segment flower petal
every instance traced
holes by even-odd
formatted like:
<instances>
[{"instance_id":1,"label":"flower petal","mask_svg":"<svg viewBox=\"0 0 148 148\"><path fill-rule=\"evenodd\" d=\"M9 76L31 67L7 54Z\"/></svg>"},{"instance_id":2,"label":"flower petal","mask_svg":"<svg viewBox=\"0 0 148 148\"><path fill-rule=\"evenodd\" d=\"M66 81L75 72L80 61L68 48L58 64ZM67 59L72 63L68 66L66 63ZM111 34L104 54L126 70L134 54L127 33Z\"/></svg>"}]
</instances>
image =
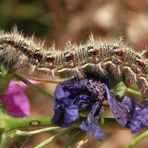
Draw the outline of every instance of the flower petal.
<instances>
[{"instance_id":1,"label":"flower petal","mask_svg":"<svg viewBox=\"0 0 148 148\"><path fill-rule=\"evenodd\" d=\"M26 86L27 85L22 82L18 82L13 80L11 80L7 89L5 93L7 95L16 93L20 91L26 90L28 87Z\"/></svg>"},{"instance_id":2,"label":"flower petal","mask_svg":"<svg viewBox=\"0 0 148 148\"><path fill-rule=\"evenodd\" d=\"M87 121L82 121L80 128L85 131L88 132L94 136L98 139L102 140L103 138L103 134L101 129L98 124L98 120L99 120L103 113L103 110L102 103L105 98L104 94L105 96L104 84L99 83L91 80L83 79L79 80L73 79L66 81L58 85L57 86L55 90L55 105L54 109L55 113L53 117L53 123L60 126L64 127L68 127L69 126L75 121L79 119L81 114L85 115L83 114L83 110L85 114L89 111L87 119Z\"/></svg>"},{"instance_id":3,"label":"flower petal","mask_svg":"<svg viewBox=\"0 0 148 148\"><path fill-rule=\"evenodd\" d=\"M19 117L26 117L30 115L30 106L28 98L21 90L20 92L18 92L14 94L8 95L4 95L6 96L2 98L6 106L8 111L12 116Z\"/></svg>"},{"instance_id":4,"label":"flower petal","mask_svg":"<svg viewBox=\"0 0 148 148\"><path fill-rule=\"evenodd\" d=\"M126 96L124 96L122 101L117 100L113 94L109 91L107 87L106 88L107 98L109 102L110 107L113 113L115 118L119 124L125 127L126 127L130 128L133 133L137 132L139 130L144 127L148 127L148 104L144 105L143 107L137 102L131 99Z\"/></svg>"},{"instance_id":5,"label":"flower petal","mask_svg":"<svg viewBox=\"0 0 148 148\"><path fill-rule=\"evenodd\" d=\"M112 112L114 116L118 123L119 123L123 126L125 127L129 119L130 117L131 119L131 115L130 113L132 109L132 103L130 98L126 97L123 97L125 98L121 101L117 100L114 95L110 92L110 91L106 86L106 92L108 101Z\"/></svg>"},{"instance_id":6,"label":"flower petal","mask_svg":"<svg viewBox=\"0 0 148 148\"><path fill-rule=\"evenodd\" d=\"M92 107L92 109L90 113L88 114L87 121L83 121L80 126L81 129L87 132L88 132L96 138L96 139L103 140L103 138L104 136L102 131L99 125L98 126L98 121L99 119L102 115L104 111L102 105L102 103L100 102L96 102Z\"/></svg>"},{"instance_id":7,"label":"flower petal","mask_svg":"<svg viewBox=\"0 0 148 148\"><path fill-rule=\"evenodd\" d=\"M127 127L131 128L131 131L134 133L138 131L142 128L144 127L148 127L148 104L144 105L144 107L139 107L141 106L137 105L137 103L133 102L134 106L133 116L132 117L130 121L128 122Z\"/></svg>"},{"instance_id":8,"label":"flower petal","mask_svg":"<svg viewBox=\"0 0 148 148\"><path fill-rule=\"evenodd\" d=\"M55 113L53 119L52 118L53 123L57 125L62 127L66 127L70 126L73 122L79 119L79 115L78 108L76 105L70 105L72 106L62 108L59 104L58 106L55 107Z\"/></svg>"},{"instance_id":9,"label":"flower petal","mask_svg":"<svg viewBox=\"0 0 148 148\"><path fill-rule=\"evenodd\" d=\"M91 108L90 104L89 106L89 102L91 99L91 97L89 92L87 88L87 84L88 80L82 79L84 80L77 80L73 79L64 82L58 85L57 86L55 90L55 105L54 109L55 113L53 117L53 123L60 126L64 127L68 127L69 126L75 121L79 119L79 113L81 110L85 110Z\"/></svg>"}]
</instances>

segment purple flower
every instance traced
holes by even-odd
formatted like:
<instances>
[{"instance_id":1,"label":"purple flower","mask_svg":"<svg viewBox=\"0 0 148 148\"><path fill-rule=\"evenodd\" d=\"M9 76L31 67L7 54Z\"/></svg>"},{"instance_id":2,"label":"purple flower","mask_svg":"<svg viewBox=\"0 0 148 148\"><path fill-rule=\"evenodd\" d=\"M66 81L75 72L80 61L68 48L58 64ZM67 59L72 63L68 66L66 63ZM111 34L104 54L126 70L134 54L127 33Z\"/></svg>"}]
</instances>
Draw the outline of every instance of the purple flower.
<instances>
[{"instance_id":1,"label":"purple flower","mask_svg":"<svg viewBox=\"0 0 148 148\"><path fill-rule=\"evenodd\" d=\"M82 120L81 116L85 117L79 127L83 130L90 133L91 134L98 139L102 140L103 138L103 133L98 123L98 121L101 117L103 114L104 110L102 105L103 101L107 99L109 103L110 108L114 115L114 116L118 123L124 127L128 127L133 131L131 132L136 132L140 129L148 126L148 105L142 106L133 100L124 95L123 99L121 101L113 95L110 90L105 84L90 80L85 79L79 80L73 79L64 82L58 85L57 86L55 92L55 105L54 109L55 113L53 117L53 123L59 126L64 127L68 127L81 118ZM87 112L88 114L85 113Z\"/></svg>"},{"instance_id":2,"label":"purple flower","mask_svg":"<svg viewBox=\"0 0 148 148\"><path fill-rule=\"evenodd\" d=\"M104 98L104 91L103 89L104 85L90 81L86 79L79 81L75 79L71 79L73 80L66 81L56 87L55 94L55 108L54 106L55 113L53 119L53 123L59 126L66 127L68 127L77 120L80 119L80 113L87 112L85 111L90 111L89 115L88 116L87 121L82 122L80 126L80 128L91 133L93 135L98 139L102 139L103 135L100 128L98 124L98 120L101 116L103 112L102 103L102 102ZM97 132L96 128L97 129L99 130Z\"/></svg>"},{"instance_id":3,"label":"purple flower","mask_svg":"<svg viewBox=\"0 0 148 148\"><path fill-rule=\"evenodd\" d=\"M24 83L15 81L12 80L9 85L5 93L5 95L0 98L5 105L10 115L17 117L26 117L30 115L30 107L28 98L24 92L24 90L26 90L28 88Z\"/></svg>"},{"instance_id":4,"label":"purple flower","mask_svg":"<svg viewBox=\"0 0 148 148\"><path fill-rule=\"evenodd\" d=\"M87 121L83 121L81 125L80 126L81 129L87 132L88 132L98 139L103 140L104 135L103 134L103 133L101 129L99 125L98 127L98 121L102 115L104 111L102 105L102 103L100 102L96 102L92 107L91 112L88 114Z\"/></svg>"},{"instance_id":5,"label":"purple flower","mask_svg":"<svg viewBox=\"0 0 148 148\"><path fill-rule=\"evenodd\" d=\"M137 132L138 131L142 128L144 127L148 127L148 104L146 104L143 106L142 106L138 103L135 101L131 99L126 96L123 97L122 101L117 100L114 95L110 93L109 89L106 87L107 96L109 104L113 114L118 123L124 127L126 127L130 128L133 133Z\"/></svg>"}]
</instances>

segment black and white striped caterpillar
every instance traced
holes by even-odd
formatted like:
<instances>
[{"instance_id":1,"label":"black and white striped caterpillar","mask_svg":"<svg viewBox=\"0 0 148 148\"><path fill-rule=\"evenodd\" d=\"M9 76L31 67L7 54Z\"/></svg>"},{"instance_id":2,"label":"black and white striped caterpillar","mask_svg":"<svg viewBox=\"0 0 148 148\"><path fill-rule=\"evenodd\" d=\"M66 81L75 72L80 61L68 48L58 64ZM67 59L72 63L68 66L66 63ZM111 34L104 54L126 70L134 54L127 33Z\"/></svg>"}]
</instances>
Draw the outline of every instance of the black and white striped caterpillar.
<instances>
[{"instance_id":1,"label":"black and white striped caterpillar","mask_svg":"<svg viewBox=\"0 0 148 148\"><path fill-rule=\"evenodd\" d=\"M46 50L43 43L35 43L33 38L24 37L18 33L17 29L15 29L10 33L0 32L0 61L3 59L12 65L11 68L14 71L20 71L24 70L29 73L33 73L35 71L46 73L53 76L82 76L85 74L84 70L88 68L94 69L103 77L107 77L110 72L116 77L123 75L125 75L125 83L130 83L134 82L137 83L144 97L144 98L148 99L148 59L143 55L148 51L146 50L141 53L139 53L128 47L124 45L120 42L113 43L111 42L107 42L97 41L92 38L84 45L78 45L80 46L70 44L66 46L64 50L55 50L54 46Z\"/></svg>"}]
</instances>

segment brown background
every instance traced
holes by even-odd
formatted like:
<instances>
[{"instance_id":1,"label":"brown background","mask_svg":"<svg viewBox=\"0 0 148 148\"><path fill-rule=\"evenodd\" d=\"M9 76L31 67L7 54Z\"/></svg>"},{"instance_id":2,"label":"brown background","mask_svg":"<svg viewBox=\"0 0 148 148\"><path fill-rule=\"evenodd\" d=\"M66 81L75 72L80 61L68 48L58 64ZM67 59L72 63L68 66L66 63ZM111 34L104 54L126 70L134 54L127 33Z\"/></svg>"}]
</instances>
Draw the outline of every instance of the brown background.
<instances>
[{"instance_id":1,"label":"brown background","mask_svg":"<svg viewBox=\"0 0 148 148\"><path fill-rule=\"evenodd\" d=\"M5 30L10 31L13 25L17 25L18 29L23 31L25 35L31 35L34 33L38 39L46 39L46 45L49 47L54 40L59 48L64 48L65 42L69 40L73 42L83 43L87 40L90 33L92 32L96 39L105 39L107 38L112 39L116 38L117 40L121 36L123 36L125 42L136 50L140 51L148 46L148 0L125 0L121 1L115 0L0 0L0 27ZM122 148L126 146L136 135L132 135L129 130L121 131L110 131L105 131L106 139L102 142L98 141L91 137L88 142L88 143L83 146L86 148L92 147L95 148ZM53 114L53 108L49 101L45 98L33 92L29 91L28 94L30 99L31 105L32 115L42 115L44 116ZM32 148L39 143L51 136L51 132L23 139L18 139L12 142L9 147L12 148ZM65 144L68 139L63 139L56 142L46 147L48 148L62 148ZM137 145L137 147L146 148L148 147L147 138ZM50 92L55 88L50 84L46 85L42 84L45 89Z\"/></svg>"}]
</instances>

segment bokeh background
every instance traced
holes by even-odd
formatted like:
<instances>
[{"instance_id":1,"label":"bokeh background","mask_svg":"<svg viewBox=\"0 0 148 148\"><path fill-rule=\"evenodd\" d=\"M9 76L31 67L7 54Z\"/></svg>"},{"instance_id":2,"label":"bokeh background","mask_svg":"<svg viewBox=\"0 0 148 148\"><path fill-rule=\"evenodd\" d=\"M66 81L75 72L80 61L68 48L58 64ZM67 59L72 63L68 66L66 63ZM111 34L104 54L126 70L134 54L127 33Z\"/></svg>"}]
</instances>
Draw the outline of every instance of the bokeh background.
<instances>
[{"instance_id":1,"label":"bokeh background","mask_svg":"<svg viewBox=\"0 0 148 148\"><path fill-rule=\"evenodd\" d=\"M81 43L85 43L90 33L93 33L96 39L107 39L105 38L114 39L119 39L122 35L125 42L130 46L136 50L140 51L147 48L148 44L148 0L0 0L0 28L10 32L12 28L15 24L20 32L21 31L26 35L30 36L35 33L36 38L41 40L46 39L46 45L49 46L54 42L55 42L58 48L64 48L65 42L69 40L73 42ZM92 147L95 148L123 148L137 135L132 135L129 130L121 131L110 131L105 131L106 137L103 142L98 141L91 137L87 144L83 146L86 148ZM29 90L28 94L30 98L32 115L41 115L45 116L53 114L53 107L47 99L34 93ZM46 133L38 136L28 137L30 138L17 139L11 142L9 146L11 148L32 148L39 143L51 136L51 133ZM46 147L63 148L68 138L63 140L63 139L56 142ZM148 148L148 139L146 139L137 145L137 148ZM48 84L44 85L42 84L45 89L49 92L53 92L55 86Z\"/></svg>"}]
</instances>

